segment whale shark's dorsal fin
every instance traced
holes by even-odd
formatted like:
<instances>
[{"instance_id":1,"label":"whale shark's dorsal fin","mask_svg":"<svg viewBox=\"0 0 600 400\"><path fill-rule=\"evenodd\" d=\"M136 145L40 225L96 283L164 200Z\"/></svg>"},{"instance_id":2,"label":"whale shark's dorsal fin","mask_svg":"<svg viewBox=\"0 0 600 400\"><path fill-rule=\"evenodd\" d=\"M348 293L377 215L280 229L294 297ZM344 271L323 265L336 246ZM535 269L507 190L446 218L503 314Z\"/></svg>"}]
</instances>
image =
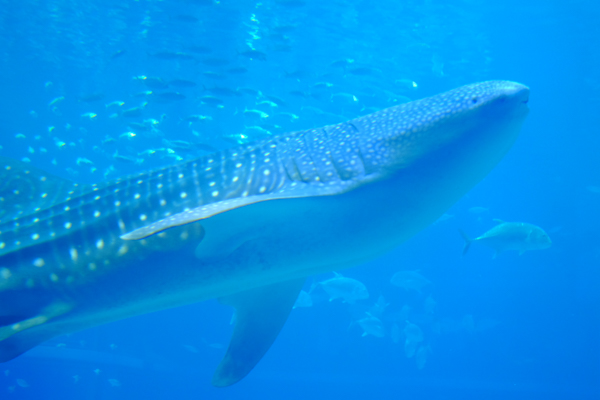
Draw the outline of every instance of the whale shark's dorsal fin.
<instances>
[{"instance_id":1,"label":"whale shark's dorsal fin","mask_svg":"<svg viewBox=\"0 0 600 400\"><path fill-rule=\"evenodd\" d=\"M306 278L302 278L249 290L219 299L223 304L234 306L236 310L236 323L227 352L215 372L212 382L214 386L223 387L231 385L237 382L247 375L261 359L273 343L283 326L293 306Z\"/></svg>"}]
</instances>

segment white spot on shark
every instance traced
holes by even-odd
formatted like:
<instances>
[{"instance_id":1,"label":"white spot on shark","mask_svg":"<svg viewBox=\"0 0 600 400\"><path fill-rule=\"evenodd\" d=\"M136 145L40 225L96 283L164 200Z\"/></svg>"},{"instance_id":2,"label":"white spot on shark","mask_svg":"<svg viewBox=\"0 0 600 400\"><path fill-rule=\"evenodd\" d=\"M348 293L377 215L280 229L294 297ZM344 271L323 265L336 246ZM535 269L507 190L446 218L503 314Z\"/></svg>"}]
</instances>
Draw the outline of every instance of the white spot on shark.
<instances>
[{"instance_id":1,"label":"white spot on shark","mask_svg":"<svg viewBox=\"0 0 600 400\"><path fill-rule=\"evenodd\" d=\"M76 262L78 258L78 253L77 249L73 248L70 248L70 256L73 262Z\"/></svg>"}]
</instances>

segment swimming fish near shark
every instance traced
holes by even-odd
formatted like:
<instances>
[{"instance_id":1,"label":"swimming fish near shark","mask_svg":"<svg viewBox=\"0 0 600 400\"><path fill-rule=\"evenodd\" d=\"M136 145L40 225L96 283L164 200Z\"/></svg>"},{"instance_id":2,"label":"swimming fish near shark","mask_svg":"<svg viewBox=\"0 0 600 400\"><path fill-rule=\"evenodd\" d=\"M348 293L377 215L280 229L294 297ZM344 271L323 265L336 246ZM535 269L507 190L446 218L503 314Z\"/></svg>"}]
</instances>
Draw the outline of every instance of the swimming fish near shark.
<instances>
[{"instance_id":1,"label":"swimming fish near shark","mask_svg":"<svg viewBox=\"0 0 600 400\"><path fill-rule=\"evenodd\" d=\"M479 237L472 239L464 232L460 229L459 232L465 241L465 245L463 251L463 256L467 253L470 247L473 242L480 242L495 250L494 258L504 251L515 250L521 255L527 251L546 249L550 247L552 242L547 233L541 228L532 224L520 222L505 222L495 218L497 225Z\"/></svg>"},{"instance_id":2,"label":"swimming fish near shark","mask_svg":"<svg viewBox=\"0 0 600 400\"><path fill-rule=\"evenodd\" d=\"M229 386L246 376L267 351L284 325L307 276L351 267L385 253L437 220L446 210L478 182L502 159L517 137L528 110L529 88L510 81L489 81L466 86L428 98L407 103L335 125L275 136L158 170L91 186L74 184L8 158L0 158L0 361L7 361L53 337L132 316L213 298L235 307L237 317L229 348L212 378L215 386Z\"/></svg>"}]
</instances>

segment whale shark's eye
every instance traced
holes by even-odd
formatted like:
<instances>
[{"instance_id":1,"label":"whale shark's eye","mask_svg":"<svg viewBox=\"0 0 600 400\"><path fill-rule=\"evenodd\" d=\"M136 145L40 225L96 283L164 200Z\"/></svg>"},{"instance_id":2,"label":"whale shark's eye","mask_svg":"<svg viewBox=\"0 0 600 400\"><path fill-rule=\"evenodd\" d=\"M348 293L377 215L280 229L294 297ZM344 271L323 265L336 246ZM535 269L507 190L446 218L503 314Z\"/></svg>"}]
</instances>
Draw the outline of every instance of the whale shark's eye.
<instances>
[{"instance_id":1,"label":"whale shark's eye","mask_svg":"<svg viewBox=\"0 0 600 400\"><path fill-rule=\"evenodd\" d=\"M473 104L476 104L478 101L478 97L473 97L471 101L472 101Z\"/></svg>"}]
</instances>

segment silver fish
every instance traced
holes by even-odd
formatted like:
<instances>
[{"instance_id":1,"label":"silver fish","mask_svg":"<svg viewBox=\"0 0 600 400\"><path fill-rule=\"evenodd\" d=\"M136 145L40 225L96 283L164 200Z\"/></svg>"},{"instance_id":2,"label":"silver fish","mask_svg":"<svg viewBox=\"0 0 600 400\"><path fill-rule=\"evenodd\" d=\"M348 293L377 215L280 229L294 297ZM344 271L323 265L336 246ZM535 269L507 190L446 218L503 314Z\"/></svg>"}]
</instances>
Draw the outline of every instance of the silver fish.
<instances>
[{"instance_id":1,"label":"silver fish","mask_svg":"<svg viewBox=\"0 0 600 400\"><path fill-rule=\"evenodd\" d=\"M463 255L465 255L473 242L479 242L488 246L495 250L494 258L504 251L511 250L517 250L521 256L525 251L532 250L536 250L549 248L552 242L547 233L541 228L532 224L520 222L506 222L499 220L494 220L499 224L482 235L472 240L464 231L459 231L465 242L465 246L463 250Z\"/></svg>"}]
</instances>

